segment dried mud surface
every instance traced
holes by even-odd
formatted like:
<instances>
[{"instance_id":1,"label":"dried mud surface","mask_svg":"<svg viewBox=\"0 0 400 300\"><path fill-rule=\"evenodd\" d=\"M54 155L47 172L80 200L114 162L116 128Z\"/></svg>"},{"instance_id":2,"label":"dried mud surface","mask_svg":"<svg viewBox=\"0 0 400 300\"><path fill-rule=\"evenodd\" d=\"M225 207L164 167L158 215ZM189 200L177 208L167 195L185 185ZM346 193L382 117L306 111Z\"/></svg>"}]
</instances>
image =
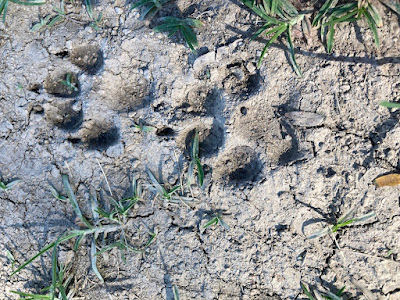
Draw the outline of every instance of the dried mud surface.
<instances>
[{"instance_id":1,"label":"dried mud surface","mask_svg":"<svg viewBox=\"0 0 400 300\"><path fill-rule=\"evenodd\" d=\"M159 200L140 202L134 210L131 230L144 223L158 233L156 241L142 254L129 254L125 265L115 250L99 259L99 269L106 279L101 284L91 270L86 247L75 254L67 244L60 251L63 258L75 257L76 274L74 280L78 299L173 299L172 286L178 286L181 299L305 299L300 288L300 279L316 287L346 287L345 299L366 299L350 281L350 277L367 288L379 299L400 300L400 216L399 187L376 188L372 182L378 175L400 171L400 143L399 112L378 106L381 100L400 101L400 22L397 16L380 5L385 25L379 32L382 41L379 50L374 48L372 33L362 23L338 26L333 55L327 55L316 34L312 44L297 39L296 55L304 76L297 77L288 63L284 43L273 44L259 70L255 66L264 40L251 41L255 17L236 0L179 0L170 4L151 22L139 21L139 12L128 10L123 0L111 2L99 1L94 8L105 15L100 30L69 22L35 34L29 31L39 12L42 16L52 8L29 8L10 5L6 25L0 25L1 78L0 86L0 173L4 179L20 178L23 182L0 195L0 299L17 299L10 290L38 292L50 282L49 257L37 261L10 279L11 265L5 254L7 248L19 262L23 262L60 234L75 226L75 216L70 206L53 198L48 188L48 181L62 191L61 174L70 174L81 205L86 206L90 189L108 189L97 161L102 165L114 192L121 197L127 194L133 173L144 179L146 167L169 185L178 184L180 171L187 169L187 147L197 129L200 136L200 155L205 171L204 189L194 191L199 201L191 207L167 205ZM199 18L205 25L197 31L200 48L194 55L179 36L171 38L151 30L157 20L166 15ZM308 235L355 206L359 215L374 210L378 217L361 225L345 228L335 236L341 249L327 236L318 240L307 240ZM72 73L79 89L73 93L57 83L67 73ZM230 227L229 232L221 226L202 228L218 211ZM141 121L157 130L140 134L134 126ZM318 113L317 119L294 112Z\"/></svg>"}]
</instances>

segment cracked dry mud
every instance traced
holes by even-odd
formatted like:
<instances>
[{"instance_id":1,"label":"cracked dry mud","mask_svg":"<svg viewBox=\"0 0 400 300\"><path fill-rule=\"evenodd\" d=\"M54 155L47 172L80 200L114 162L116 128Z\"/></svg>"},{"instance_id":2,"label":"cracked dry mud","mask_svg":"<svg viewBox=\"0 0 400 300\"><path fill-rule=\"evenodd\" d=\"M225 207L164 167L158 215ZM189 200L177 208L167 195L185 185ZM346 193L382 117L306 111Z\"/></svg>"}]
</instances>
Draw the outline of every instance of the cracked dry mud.
<instances>
[{"instance_id":1,"label":"cracked dry mud","mask_svg":"<svg viewBox=\"0 0 400 300\"><path fill-rule=\"evenodd\" d=\"M376 176L400 170L400 142L399 113L379 106L381 100L400 101L400 73L399 18L379 5L385 24L379 31L382 43L378 51L374 48L372 35L363 23L338 26L333 56L327 55L316 34L311 45L298 39L297 61L305 76L297 78L288 63L283 43L272 45L260 69L255 68L263 40L250 41L255 18L239 1L179 0L170 4L151 22L139 21L139 13L124 8L125 1L100 1L93 8L104 15L100 31L70 21L36 34L28 31L37 16L39 8L10 5L6 25L1 24L0 137L0 173L4 179L19 178L22 182L0 196L0 299L18 299L10 290L38 292L51 281L49 255L10 279L11 265L5 254L7 248L20 264L67 229L75 228L75 216L69 204L54 199L48 188L48 181L62 191L61 174L69 173L83 210L87 213L89 189L107 190L98 162L102 165L114 192L120 197L127 196L132 173L145 180L147 167L166 183L172 185L179 183L179 173L187 169L189 155L187 148L196 130L200 137L200 156L205 172L204 189L193 190L199 202L189 208L183 205L172 206L150 198L136 205L129 225L132 239L136 239L135 228L143 222L158 233L156 241L142 254L127 254L127 264L122 262L117 251L112 251L99 258L99 269L106 281L101 284L91 270L86 245L75 254L68 243L60 248L61 259L74 261L74 286L80 299L173 299L172 286L178 286L181 299L305 299L300 287L301 280L320 289L346 286L345 299L367 299L351 282L350 278L366 287L379 299L400 300L400 218L399 187L377 188L371 183ZM181 38L155 33L150 29L165 14L202 19L204 26L197 30L200 48L196 54L191 52ZM359 215L375 210L378 217L361 225L345 228L335 235L341 249L327 236L316 241L305 238L355 205ZM59 84L59 79L71 72L80 90L72 92ZM221 226L202 228L218 211L230 228L229 232ZM157 129L148 133L135 131L134 125L142 122ZM52 9L50 5L40 8L41 16Z\"/></svg>"}]
</instances>

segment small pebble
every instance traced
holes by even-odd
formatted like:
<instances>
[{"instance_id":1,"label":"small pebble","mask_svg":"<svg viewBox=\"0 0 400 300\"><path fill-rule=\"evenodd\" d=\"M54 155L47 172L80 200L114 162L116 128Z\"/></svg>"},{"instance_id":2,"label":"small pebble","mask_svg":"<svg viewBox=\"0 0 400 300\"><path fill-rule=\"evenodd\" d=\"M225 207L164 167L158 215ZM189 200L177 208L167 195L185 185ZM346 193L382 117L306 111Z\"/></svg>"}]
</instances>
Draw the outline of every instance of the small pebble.
<instances>
[{"instance_id":1,"label":"small pebble","mask_svg":"<svg viewBox=\"0 0 400 300\"><path fill-rule=\"evenodd\" d=\"M119 7L114 7L115 12L120 15L123 13L123 9Z\"/></svg>"}]
</instances>

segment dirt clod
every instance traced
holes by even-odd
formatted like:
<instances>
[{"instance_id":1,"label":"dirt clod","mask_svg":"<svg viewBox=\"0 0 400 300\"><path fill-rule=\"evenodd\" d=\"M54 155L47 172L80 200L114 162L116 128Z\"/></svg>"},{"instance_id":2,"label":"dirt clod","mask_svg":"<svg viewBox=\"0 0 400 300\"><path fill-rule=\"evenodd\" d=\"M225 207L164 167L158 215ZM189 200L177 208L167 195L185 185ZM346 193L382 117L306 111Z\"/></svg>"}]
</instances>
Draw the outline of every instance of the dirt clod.
<instances>
[{"instance_id":1,"label":"dirt clod","mask_svg":"<svg viewBox=\"0 0 400 300\"><path fill-rule=\"evenodd\" d=\"M117 127L111 122L104 121L98 120L90 120L84 124L84 127L80 130L79 134L83 143L87 145L89 149L94 149L103 150L117 143L119 139L119 131Z\"/></svg>"},{"instance_id":2,"label":"dirt clod","mask_svg":"<svg viewBox=\"0 0 400 300\"><path fill-rule=\"evenodd\" d=\"M220 180L224 179L231 183L236 182L236 183L251 182L255 179L261 170L262 166L260 162L257 157L257 153L250 147L246 146L237 146L227 151L221 156L216 164L213 172L213 176L216 180Z\"/></svg>"},{"instance_id":3,"label":"dirt clod","mask_svg":"<svg viewBox=\"0 0 400 300\"><path fill-rule=\"evenodd\" d=\"M83 113L80 104L79 107L74 109L73 105L75 101L58 101L53 103L48 103L44 105L45 115L47 121L62 129L71 130L77 129L82 123Z\"/></svg>"},{"instance_id":4,"label":"dirt clod","mask_svg":"<svg viewBox=\"0 0 400 300\"><path fill-rule=\"evenodd\" d=\"M285 128L281 124L279 120L275 118L273 110L270 108L264 108L256 101L250 101L244 106L238 108L233 117L233 121L235 133L242 138L247 140L255 146L259 146L265 149L266 154L271 164L277 164L280 160L281 156L289 150L292 146L292 137L287 133Z\"/></svg>"},{"instance_id":5,"label":"dirt clod","mask_svg":"<svg viewBox=\"0 0 400 300\"><path fill-rule=\"evenodd\" d=\"M79 46L72 49L70 59L72 63L76 65L90 74L94 74L100 69L103 64L103 54L101 50L98 46L92 45L82 45L84 46Z\"/></svg>"},{"instance_id":6,"label":"dirt clod","mask_svg":"<svg viewBox=\"0 0 400 300\"><path fill-rule=\"evenodd\" d=\"M100 89L107 92L102 94L101 100L106 105L111 108L118 111L125 110L131 110L138 109L144 106L144 101L149 92L149 84L146 78L141 73L132 73L125 77L122 77L106 71L103 76L103 81Z\"/></svg>"},{"instance_id":7,"label":"dirt clod","mask_svg":"<svg viewBox=\"0 0 400 300\"><path fill-rule=\"evenodd\" d=\"M44 88L48 93L58 97L69 98L76 97L80 92L80 87L77 74L73 72L65 71L56 71L51 73L50 73L44 83ZM66 82L69 74L70 76L70 85Z\"/></svg>"},{"instance_id":8,"label":"dirt clod","mask_svg":"<svg viewBox=\"0 0 400 300\"><path fill-rule=\"evenodd\" d=\"M209 89L205 86L195 86L195 87L189 90L186 99L186 103L188 103L189 107L187 110L189 112L201 112L203 109L206 101L209 94Z\"/></svg>"}]
</instances>

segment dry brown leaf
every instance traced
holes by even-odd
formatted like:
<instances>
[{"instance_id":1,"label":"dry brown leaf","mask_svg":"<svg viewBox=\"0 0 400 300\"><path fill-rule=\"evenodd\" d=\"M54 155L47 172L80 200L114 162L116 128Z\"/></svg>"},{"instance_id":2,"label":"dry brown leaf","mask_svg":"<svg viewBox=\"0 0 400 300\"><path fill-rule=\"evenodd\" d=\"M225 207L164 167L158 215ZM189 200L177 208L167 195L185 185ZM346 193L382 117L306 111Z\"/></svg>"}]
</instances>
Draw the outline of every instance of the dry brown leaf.
<instances>
[{"instance_id":1,"label":"dry brown leaf","mask_svg":"<svg viewBox=\"0 0 400 300\"><path fill-rule=\"evenodd\" d=\"M400 184L400 174L390 174L388 175L380 176L374 180L374 184L378 187L389 186L394 186Z\"/></svg>"}]
</instances>

